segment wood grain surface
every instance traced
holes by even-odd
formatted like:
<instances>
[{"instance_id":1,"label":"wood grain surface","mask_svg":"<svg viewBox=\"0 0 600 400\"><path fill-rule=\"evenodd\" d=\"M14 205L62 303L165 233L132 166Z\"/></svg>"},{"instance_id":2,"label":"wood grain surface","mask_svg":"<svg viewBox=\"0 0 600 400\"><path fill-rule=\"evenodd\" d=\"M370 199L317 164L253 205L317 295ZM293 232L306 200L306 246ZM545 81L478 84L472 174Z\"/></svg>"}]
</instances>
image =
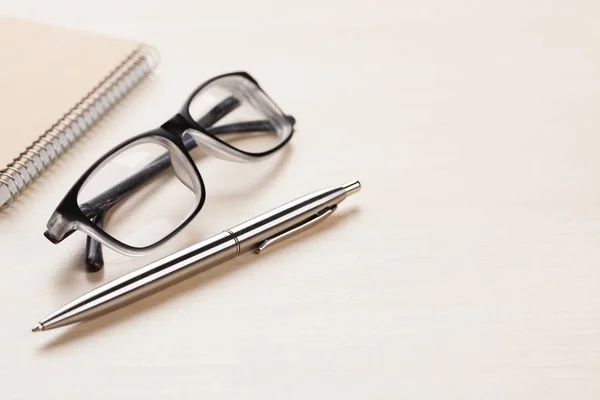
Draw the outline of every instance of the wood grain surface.
<instances>
[{"instance_id":1,"label":"wood grain surface","mask_svg":"<svg viewBox=\"0 0 600 400\"><path fill-rule=\"evenodd\" d=\"M600 395L600 38L598 1L309 1L289 3L278 1L229 2L169 1L40 2L3 0L0 12L154 43L162 56L161 68L8 210L0 214L0 397L4 399L439 399L597 399ZM284 152L260 164L233 164L207 157L199 166L208 189L205 209L179 237L155 254L134 259L108 252L105 272L90 276L83 265L84 236L77 234L55 247L42 236L47 219L70 185L93 160L125 138L157 126L172 115L195 86L218 73L249 70L279 105L297 118L297 134ZM39 334L29 332L40 318L82 293L160 257L304 193L353 179L362 180L363 191L346 201L327 223L260 256L246 255L117 312L80 325Z\"/></svg>"}]
</instances>

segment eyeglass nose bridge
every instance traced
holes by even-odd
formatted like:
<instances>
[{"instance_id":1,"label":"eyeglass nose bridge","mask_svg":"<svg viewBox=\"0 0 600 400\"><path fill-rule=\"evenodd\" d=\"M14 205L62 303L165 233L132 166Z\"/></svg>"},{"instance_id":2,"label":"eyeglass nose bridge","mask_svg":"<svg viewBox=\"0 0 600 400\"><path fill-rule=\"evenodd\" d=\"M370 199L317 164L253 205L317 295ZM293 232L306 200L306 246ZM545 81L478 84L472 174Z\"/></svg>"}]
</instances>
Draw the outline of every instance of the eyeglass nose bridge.
<instances>
[{"instance_id":1,"label":"eyeglass nose bridge","mask_svg":"<svg viewBox=\"0 0 600 400\"><path fill-rule=\"evenodd\" d=\"M257 158L243 153L217 140L206 134L191 127L184 117L179 112L160 127L167 131L185 137L186 134L191 137L199 148L203 150L205 153L224 160L245 163L257 162ZM231 104L227 104L222 107L231 106Z\"/></svg>"},{"instance_id":2,"label":"eyeglass nose bridge","mask_svg":"<svg viewBox=\"0 0 600 400\"><path fill-rule=\"evenodd\" d=\"M189 122L180 114L182 113L177 113L164 123L160 127L173 134L178 135L180 134L191 126Z\"/></svg>"},{"instance_id":3,"label":"eyeglass nose bridge","mask_svg":"<svg viewBox=\"0 0 600 400\"><path fill-rule=\"evenodd\" d=\"M249 163L258 161L258 158L247 155L230 147L202 132L196 130L192 128L187 128L184 133L192 137L199 148L208 154L224 160L245 163Z\"/></svg>"}]
</instances>

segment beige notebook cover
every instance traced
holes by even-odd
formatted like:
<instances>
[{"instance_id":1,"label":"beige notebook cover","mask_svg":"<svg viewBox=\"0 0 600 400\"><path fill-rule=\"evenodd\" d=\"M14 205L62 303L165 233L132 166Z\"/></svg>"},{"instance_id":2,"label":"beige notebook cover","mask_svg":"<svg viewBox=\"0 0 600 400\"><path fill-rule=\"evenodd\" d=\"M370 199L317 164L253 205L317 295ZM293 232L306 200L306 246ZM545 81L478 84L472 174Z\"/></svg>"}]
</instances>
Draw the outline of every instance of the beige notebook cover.
<instances>
[{"instance_id":1,"label":"beige notebook cover","mask_svg":"<svg viewBox=\"0 0 600 400\"><path fill-rule=\"evenodd\" d=\"M79 32L48 25L0 16L0 107L3 117L0 136L0 208L7 205L15 198L84 132L153 68L157 61L156 56L149 48L132 41Z\"/></svg>"}]
</instances>

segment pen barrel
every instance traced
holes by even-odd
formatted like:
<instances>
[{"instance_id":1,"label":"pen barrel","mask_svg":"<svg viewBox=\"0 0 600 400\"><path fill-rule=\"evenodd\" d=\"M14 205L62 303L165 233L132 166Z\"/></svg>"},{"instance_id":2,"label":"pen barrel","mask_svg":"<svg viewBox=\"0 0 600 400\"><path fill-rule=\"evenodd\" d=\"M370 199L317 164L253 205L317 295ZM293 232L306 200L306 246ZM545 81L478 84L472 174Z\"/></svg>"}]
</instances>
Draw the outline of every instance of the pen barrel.
<instances>
[{"instance_id":1,"label":"pen barrel","mask_svg":"<svg viewBox=\"0 0 600 400\"><path fill-rule=\"evenodd\" d=\"M303 222L309 217L320 211L338 204L347 197L348 193L342 186L320 190L299 198L249 220L230 229L229 231L236 236L240 246L240 253L257 249L261 243L277 234Z\"/></svg>"},{"instance_id":2,"label":"pen barrel","mask_svg":"<svg viewBox=\"0 0 600 400\"><path fill-rule=\"evenodd\" d=\"M79 322L86 319L93 318L110 311L132 303L151 294L230 259L235 257L238 253L237 243L234 237L228 232L222 232L192 246L150 264L142 268L99 287L61 308L41 321L44 330Z\"/></svg>"}]
</instances>

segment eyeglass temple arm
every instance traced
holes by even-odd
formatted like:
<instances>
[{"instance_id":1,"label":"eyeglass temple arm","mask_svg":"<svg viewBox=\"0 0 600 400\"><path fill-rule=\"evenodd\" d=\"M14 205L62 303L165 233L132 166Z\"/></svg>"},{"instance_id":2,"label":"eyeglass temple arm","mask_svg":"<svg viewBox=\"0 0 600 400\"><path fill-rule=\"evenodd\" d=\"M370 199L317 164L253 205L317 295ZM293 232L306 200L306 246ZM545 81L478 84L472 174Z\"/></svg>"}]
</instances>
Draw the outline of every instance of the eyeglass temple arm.
<instances>
[{"instance_id":1,"label":"eyeglass temple arm","mask_svg":"<svg viewBox=\"0 0 600 400\"><path fill-rule=\"evenodd\" d=\"M96 272L102 269L104 264L103 254L102 247L101 243L97 241L90 236L87 236L86 243L86 264L88 272ZM106 209L106 211L92 218L91 217L91 221L97 225L101 229L103 228L104 218L109 209Z\"/></svg>"},{"instance_id":2,"label":"eyeglass temple arm","mask_svg":"<svg viewBox=\"0 0 600 400\"><path fill-rule=\"evenodd\" d=\"M81 210L92 219L92 221L101 227L108 210L129 192L167 168L170 164L170 158L168 154L158 158L149 164L145 168L82 205ZM267 121L250 121L250 122L231 124L209 129L210 133L217 135L231 133L245 133L267 131L273 129ZM216 106L197 122L202 126L209 128L240 105L239 101L233 97L228 97ZM101 244L89 236L86 243L86 264L90 271L98 271L104 266ZM191 150L198 145L192 137L186 136L183 141L187 150ZM292 125L295 124L295 119L291 116L286 116Z\"/></svg>"},{"instance_id":3,"label":"eyeglass temple arm","mask_svg":"<svg viewBox=\"0 0 600 400\"><path fill-rule=\"evenodd\" d=\"M247 133L263 132L272 130L273 128L270 122L265 120L260 121L255 121L240 123L230 124L214 127L208 129L209 133L216 135ZM295 123L295 118L292 116L286 114L286 118L293 126Z\"/></svg>"}]
</instances>

